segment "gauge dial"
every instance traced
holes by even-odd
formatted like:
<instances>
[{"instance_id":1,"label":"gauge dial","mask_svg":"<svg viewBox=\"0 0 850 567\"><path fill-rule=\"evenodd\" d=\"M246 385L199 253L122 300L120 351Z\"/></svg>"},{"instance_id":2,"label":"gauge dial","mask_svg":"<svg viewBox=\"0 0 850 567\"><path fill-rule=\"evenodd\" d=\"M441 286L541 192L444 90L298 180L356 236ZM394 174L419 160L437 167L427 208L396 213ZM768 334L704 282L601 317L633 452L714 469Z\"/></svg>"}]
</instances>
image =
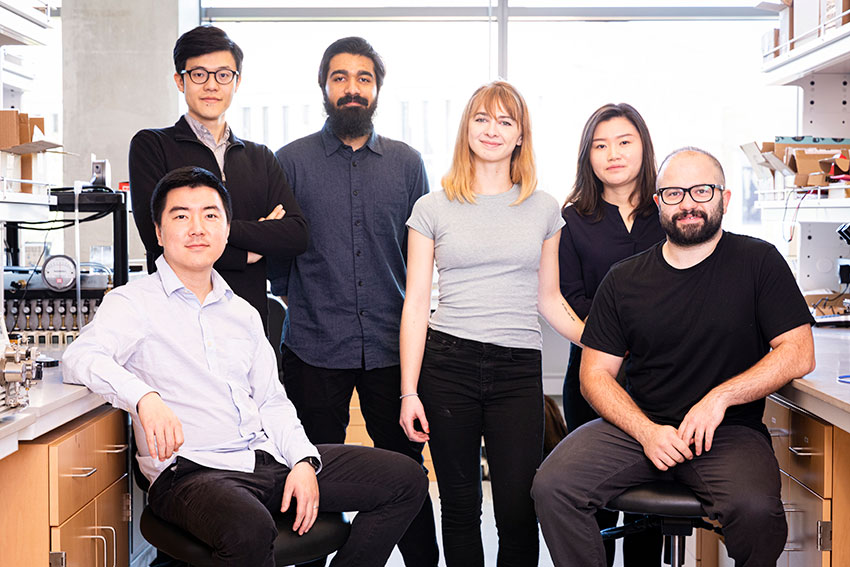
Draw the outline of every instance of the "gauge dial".
<instances>
[{"instance_id":1,"label":"gauge dial","mask_svg":"<svg viewBox=\"0 0 850 567\"><path fill-rule=\"evenodd\" d=\"M44 262L42 270L42 278L45 284L49 289L59 292L66 291L75 285L77 269L76 263L71 257L64 255L55 255L47 258Z\"/></svg>"}]
</instances>

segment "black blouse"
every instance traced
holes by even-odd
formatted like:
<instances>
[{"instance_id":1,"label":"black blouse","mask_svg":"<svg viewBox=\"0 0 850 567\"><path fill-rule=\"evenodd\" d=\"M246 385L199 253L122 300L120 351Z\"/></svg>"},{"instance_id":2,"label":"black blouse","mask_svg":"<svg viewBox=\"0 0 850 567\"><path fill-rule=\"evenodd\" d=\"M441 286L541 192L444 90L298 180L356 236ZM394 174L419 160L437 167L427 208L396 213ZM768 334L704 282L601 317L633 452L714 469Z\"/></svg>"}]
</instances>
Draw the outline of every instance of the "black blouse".
<instances>
[{"instance_id":1,"label":"black blouse","mask_svg":"<svg viewBox=\"0 0 850 567\"><path fill-rule=\"evenodd\" d=\"M626 228L617 206L602 201L604 213L601 220L595 221L593 216L581 216L572 205L561 212L566 223L561 233L559 253L560 286L562 294L579 317L585 319L589 313L592 301L599 285L611 266L619 261L645 250L666 237L656 213L635 218L630 233Z\"/></svg>"}]
</instances>

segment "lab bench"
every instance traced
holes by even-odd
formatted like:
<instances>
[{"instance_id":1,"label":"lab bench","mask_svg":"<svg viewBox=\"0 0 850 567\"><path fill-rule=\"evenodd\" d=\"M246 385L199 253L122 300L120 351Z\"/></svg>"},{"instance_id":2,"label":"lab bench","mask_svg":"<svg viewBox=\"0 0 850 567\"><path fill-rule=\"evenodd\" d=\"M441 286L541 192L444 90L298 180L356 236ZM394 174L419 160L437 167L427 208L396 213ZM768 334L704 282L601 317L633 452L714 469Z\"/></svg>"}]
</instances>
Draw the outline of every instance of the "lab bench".
<instances>
[{"instance_id":1,"label":"lab bench","mask_svg":"<svg viewBox=\"0 0 850 567\"><path fill-rule=\"evenodd\" d=\"M803 469L789 466L783 485L809 496L814 495L822 500L814 506L822 511L821 524L831 521L831 542L823 540L831 549L818 554L822 567L850 564L850 529L850 384L838 383L837 376L850 373L850 331L842 329L816 328L815 335L817 369L804 378L795 380L773 395L768 408L788 408L788 424L771 427L780 448L777 457L783 462L782 437L787 436L789 446L794 446L798 465L811 458L823 472L819 477L830 486L814 483L798 471ZM26 409L0 419L0 468L23 460L22 446L29 451L49 456L41 462L48 469L50 446L57 447L64 440L77 437L84 445L85 431L103 418L103 410L91 412L104 405L104 400L84 387L61 383L61 365L57 368L46 368L44 379L30 390L30 404ZM64 523L74 519L93 526L101 524L101 518L117 512L124 518L125 503L111 492L125 492L115 487L126 483L119 474L117 482L107 487L66 520L67 513L61 516ZM823 449L808 452L819 454L807 457L797 445L807 446L806 434L797 442L793 425L798 421L797 413L808 423L815 421L823 431ZM33 488L32 475L38 475L40 471L12 469L13 474L3 476L5 485L19 487L20 492L29 491L43 499L43 490ZM110 565L114 548L109 530L92 531L94 537L87 548L87 553L96 553L100 562L106 549ZM48 520L49 498L38 505L45 506L42 540L56 533L55 541L61 543L61 531L54 525L60 517ZM811 539L817 536L799 532L801 507L789 500L787 504L793 535ZM723 558L710 558L711 553L698 553L697 566L723 565ZM23 541L3 541L11 535L7 530L0 538L0 550L21 545ZM7 521L19 513L1 501L3 519ZM795 550L790 548L783 565L794 565ZM126 565L125 555L119 545L119 564ZM799 546L800 541L791 541L789 547ZM783 497L794 499L793 491ZM48 559L45 555L43 565L47 567ZM768 410L766 419L775 414ZM691 550L710 542L704 541ZM130 552L134 547L131 535Z\"/></svg>"}]
</instances>

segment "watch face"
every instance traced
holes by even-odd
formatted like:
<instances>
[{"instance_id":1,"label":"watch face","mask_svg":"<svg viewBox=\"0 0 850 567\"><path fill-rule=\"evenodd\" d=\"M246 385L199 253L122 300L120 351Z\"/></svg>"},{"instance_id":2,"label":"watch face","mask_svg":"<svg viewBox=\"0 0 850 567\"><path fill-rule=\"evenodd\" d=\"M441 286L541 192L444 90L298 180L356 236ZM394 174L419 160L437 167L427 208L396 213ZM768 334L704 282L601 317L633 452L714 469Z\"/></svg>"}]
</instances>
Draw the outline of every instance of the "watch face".
<instances>
[{"instance_id":1,"label":"watch face","mask_svg":"<svg viewBox=\"0 0 850 567\"><path fill-rule=\"evenodd\" d=\"M68 256L61 255L47 257L42 268L42 278L45 285L50 289L56 291L66 291L75 285L77 269L76 262Z\"/></svg>"}]
</instances>

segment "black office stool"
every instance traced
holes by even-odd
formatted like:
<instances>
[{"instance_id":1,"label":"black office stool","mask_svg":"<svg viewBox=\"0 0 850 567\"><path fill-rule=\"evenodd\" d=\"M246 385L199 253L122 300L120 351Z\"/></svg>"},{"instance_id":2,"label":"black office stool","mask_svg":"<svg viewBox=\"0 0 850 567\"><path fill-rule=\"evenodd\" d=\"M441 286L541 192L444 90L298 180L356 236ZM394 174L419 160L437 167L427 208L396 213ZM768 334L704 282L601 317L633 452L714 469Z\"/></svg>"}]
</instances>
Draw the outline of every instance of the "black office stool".
<instances>
[{"instance_id":1,"label":"black office stool","mask_svg":"<svg viewBox=\"0 0 850 567\"><path fill-rule=\"evenodd\" d=\"M275 521L279 532L273 546L276 565L290 565L303 563L329 555L341 547L347 540L350 530L350 525L342 513L323 512L319 514L311 530L302 536L291 530L294 520L294 511L283 514L276 514ZM205 567L211 565L213 550L195 537L176 526L157 517L147 506L141 515L140 530L145 539L158 549L177 559L196 567Z\"/></svg>"},{"instance_id":2,"label":"black office stool","mask_svg":"<svg viewBox=\"0 0 850 567\"><path fill-rule=\"evenodd\" d=\"M664 562L674 567L681 567L684 563L685 537L691 534L694 528L701 528L722 533L720 529L703 520L705 513L701 503L689 488L674 482L652 482L630 488L608 503L606 508L610 510L642 515L641 519L627 525L601 530L603 539L614 539L659 526L664 537Z\"/></svg>"}]
</instances>

